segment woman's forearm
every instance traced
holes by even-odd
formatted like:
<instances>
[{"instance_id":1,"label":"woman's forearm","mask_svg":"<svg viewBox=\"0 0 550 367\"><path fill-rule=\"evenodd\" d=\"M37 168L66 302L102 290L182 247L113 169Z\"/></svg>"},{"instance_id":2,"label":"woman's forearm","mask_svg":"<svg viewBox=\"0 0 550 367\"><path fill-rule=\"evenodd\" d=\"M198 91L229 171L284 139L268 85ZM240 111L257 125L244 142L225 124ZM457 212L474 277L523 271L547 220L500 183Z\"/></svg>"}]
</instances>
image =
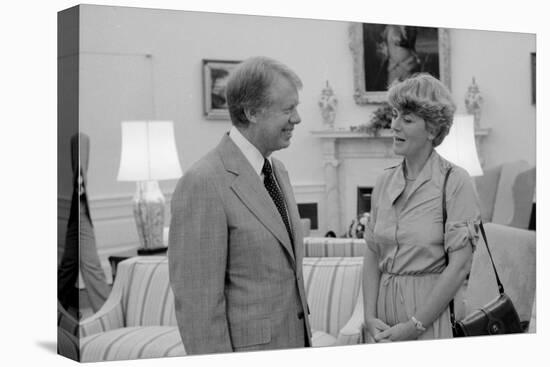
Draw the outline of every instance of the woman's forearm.
<instances>
[{"instance_id":1,"label":"woman's forearm","mask_svg":"<svg viewBox=\"0 0 550 367\"><path fill-rule=\"evenodd\" d=\"M379 290L380 274L378 267L378 261L377 256L368 246L364 257L363 276L363 286L364 308L365 320L377 317L376 312L378 293Z\"/></svg>"},{"instance_id":2,"label":"woman's forearm","mask_svg":"<svg viewBox=\"0 0 550 367\"><path fill-rule=\"evenodd\" d=\"M417 312L414 316L426 327L432 324L446 308L449 304L450 300L454 298L458 290L464 281L469 271L472 258L472 250L469 245L459 250L453 252L449 254L449 264L441 274L435 286L426 298L424 304L418 308Z\"/></svg>"}]
</instances>

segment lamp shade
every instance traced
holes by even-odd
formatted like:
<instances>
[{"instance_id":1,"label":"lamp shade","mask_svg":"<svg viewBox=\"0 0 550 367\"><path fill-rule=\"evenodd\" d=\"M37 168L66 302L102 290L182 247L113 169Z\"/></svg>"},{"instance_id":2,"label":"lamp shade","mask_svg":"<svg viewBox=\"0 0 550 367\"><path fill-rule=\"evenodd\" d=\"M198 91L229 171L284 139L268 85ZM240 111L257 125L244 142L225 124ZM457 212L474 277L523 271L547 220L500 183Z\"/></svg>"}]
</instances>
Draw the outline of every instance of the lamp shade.
<instances>
[{"instance_id":1,"label":"lamp shade","mask_svg":"<svg viewBox=\"0 0 550 367\"><path fill-rule=\"evenodd\" d=\"M122 181L139 181L162 180L179 178L182 174L175 143L173 121L125 121L121 123L122 129L122 144L121 157L117 180Z\"/></svg>"},{"instance_id":2,"label":"lamp shade","mask_svg":"<svg viewBox=\"0 0 550 367\"><path fill-rule=\"evenodd\" d=\"M443 157L449 161L467 170L470 176L478 176L483 174L478 155L475 140L474 119L474 115L455 115L453 124L447 136L440 145L435 150Z\"/></svg>"}]
</instances>

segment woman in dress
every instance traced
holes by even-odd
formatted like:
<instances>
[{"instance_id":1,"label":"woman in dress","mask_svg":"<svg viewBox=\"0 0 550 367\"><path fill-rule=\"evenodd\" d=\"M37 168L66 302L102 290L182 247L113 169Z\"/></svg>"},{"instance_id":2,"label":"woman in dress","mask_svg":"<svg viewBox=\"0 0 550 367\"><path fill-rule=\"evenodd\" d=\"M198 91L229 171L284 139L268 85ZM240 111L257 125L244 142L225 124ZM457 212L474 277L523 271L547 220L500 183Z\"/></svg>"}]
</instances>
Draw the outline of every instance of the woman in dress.
<instances>
[{"instance_id":1,"label":"woman in dress","mask_svg":"<svg viewBox=\"0 0 550 367\"><path fill-rule=\"evenodd\" d=\"M364 261L364 276L365 326L371 341L380 342L420 339L452 338L449 304L466 278L471 266L472 254L477 243L480 214L477 196L470 176L464 169L445 160L433 149L443 141L452 124L455 107L448 89L437 79L427 74L416 74L410 78L393 84L388 93L389 103L393 110L392 124L394 153L403 157L401 163L388 169L377 179L372 198L372 208L366 232L367 249ZM446 206L447 218L444 232L442 196L444 177L451 168L446 187Z\"/></svg>"}]
</instances>

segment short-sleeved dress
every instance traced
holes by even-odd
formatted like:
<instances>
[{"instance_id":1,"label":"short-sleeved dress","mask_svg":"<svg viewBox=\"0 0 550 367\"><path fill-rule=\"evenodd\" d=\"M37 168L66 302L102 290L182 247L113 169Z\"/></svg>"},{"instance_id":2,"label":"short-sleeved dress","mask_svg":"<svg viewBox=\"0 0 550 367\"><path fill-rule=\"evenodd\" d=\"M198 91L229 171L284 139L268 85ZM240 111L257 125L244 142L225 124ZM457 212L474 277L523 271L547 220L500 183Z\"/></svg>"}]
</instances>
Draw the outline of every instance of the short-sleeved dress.
<instances>
[{"instance_id":1,"label":"short-sleeved dress","mask_svg":"<svg viewBox=\"0 0 550 367\"><path fill-rule=\"evenodd\" d=\"M477 196L471 178L465 170L443 159L434 149L427 162L414 182L408 198L404 198L405 181L403 163L387 169L378 179L373 193L372 208L365 236L370 249L377 254L379 271L381 272L377 306L377 317L391 326L409 320L425 302L429 302L429 296L446 264L445 253L455 251L466 246L471 246L474 251L478 238L478 228L480 220L480 213ZM449 308L448 307L418 339L435 339L452 337ZM446 189L447 217L445 239L443 232L442 190L445 172L452 167Z\"/></svg>"}]
</instances>

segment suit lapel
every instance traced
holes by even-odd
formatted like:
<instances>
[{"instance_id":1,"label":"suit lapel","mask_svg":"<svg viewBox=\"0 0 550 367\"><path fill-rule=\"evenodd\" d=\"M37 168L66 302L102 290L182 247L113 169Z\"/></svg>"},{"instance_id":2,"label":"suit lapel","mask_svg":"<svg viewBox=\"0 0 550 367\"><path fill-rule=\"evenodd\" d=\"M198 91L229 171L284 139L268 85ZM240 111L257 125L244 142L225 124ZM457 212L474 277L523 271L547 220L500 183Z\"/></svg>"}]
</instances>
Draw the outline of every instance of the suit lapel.
<instances>
[{"instance_id":1,"label":"suit lapel","mask_svg":"<svg viewBox=\"0 0 550 367\"><path fill-rule=\"evenodd\" d=\"M294 196L288 173L282 164L282 163L275 159L272 159L274 168L274 172L283 194L291 222L294 242L294 249L297 260L301 258L301 253L303 249L301 245L303 241L303 234L301 222Z\"/></svg>"},{"instance_id":2,"label":"suit lapel","mask_svg":"<svg viewBox=\"0 0 550 367\"><path fill-rule=\"evenodd\" d=\"M276 207L260 179L246 158L239 149L226 134L218 146L219 153L226 170L236 175L235 179L230 187L244 204L258 219L277 239L289 254L293 262L295 261L291 243L283 221Z\"/></svg>"}]
</instances>

